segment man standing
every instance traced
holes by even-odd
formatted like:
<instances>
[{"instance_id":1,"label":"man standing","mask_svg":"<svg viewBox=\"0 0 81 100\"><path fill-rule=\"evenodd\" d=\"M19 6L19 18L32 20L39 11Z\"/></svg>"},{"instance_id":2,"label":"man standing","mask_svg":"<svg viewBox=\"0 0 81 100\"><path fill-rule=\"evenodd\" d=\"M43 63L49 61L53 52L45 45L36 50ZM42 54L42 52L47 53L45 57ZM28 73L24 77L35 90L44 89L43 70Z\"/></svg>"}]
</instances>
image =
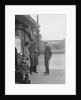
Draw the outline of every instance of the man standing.
<instances>
[{"instance_id":1,"label":"man standing","mask_svg":"<svg viewBox=\"0 0 81 100\"><path fill-rule=\"evenodd\" d=\"M51 53L52 55L51 50L51 49L47 42L45 42L45 52L44 52L45 64L46 72L44 72L44 75L48 75L49 73L49 61L51 57Z\"/></svg>"},{"instance_id":2,"label":"man standing","mask_svg":"<svg viewBox=\"0 0 81 100\"><path fill-rule=\"evenodd\" d=\"M35 40L34 45L34 72L37 73L39 73L37 71L38 59L38 53L37 46L37 42Z\"/></svg>"},{"instance_id":3,"label":"man standing","mask_svg":"<svg viewBox=\"0 0 81 100\"><path fill-rule=\"evenodd\" d=\"M29 47L30 57L30 62L31 64L30 69L30 73L31 75L34 69L34 43L31 43L31 46Z\"/></svg>"}]
</instances>

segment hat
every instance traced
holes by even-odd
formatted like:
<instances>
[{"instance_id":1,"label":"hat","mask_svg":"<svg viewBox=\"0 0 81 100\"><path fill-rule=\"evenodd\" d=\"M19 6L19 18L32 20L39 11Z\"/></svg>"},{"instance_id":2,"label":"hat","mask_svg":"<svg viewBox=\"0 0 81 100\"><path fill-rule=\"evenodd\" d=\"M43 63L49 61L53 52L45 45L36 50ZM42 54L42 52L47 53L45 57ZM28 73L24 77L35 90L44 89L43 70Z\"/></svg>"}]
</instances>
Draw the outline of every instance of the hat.
<instances>
[{"instance_id":1,"label":"hat","mask_svg":"<svg viewBox=\"0 0 81 100\"><path fill-rule=\"evenodd\" d=\"M33 42L37 44L37 41L35 41Z\"/></svg>"},{"instance_id":2,"label":"hat","mask_svg":"<svg viewBox=\"0 0 81 100\"><path fill-rule=\"evenodd\" d=\"M30 44L29 43L29 42L25 42L25 46Z\"/></svg>"},{"instance_id":3,"label":"hat","mask_svg":"<svg viewBox=\"0 0 81 100\"><path fill-rule=\"evenodd\" d=\"M48 42L44 42L44 44L48 44Z\"/></svg>"}]
</instances>

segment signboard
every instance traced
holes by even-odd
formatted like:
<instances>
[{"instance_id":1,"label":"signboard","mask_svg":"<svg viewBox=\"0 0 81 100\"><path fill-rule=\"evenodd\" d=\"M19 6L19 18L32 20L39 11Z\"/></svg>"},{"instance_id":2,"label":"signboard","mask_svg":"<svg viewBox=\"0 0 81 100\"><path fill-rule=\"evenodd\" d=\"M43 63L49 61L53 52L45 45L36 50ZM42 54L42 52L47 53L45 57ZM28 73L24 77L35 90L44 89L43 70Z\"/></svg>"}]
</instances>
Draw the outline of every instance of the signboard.
<instances>
[{"instance_id":1,"label":"signboard","mask_svg":"<svg viewBox=\"0 0 81 100\"><path fill-rule=\"evenodd\" d=\"M21 53L21 39L19 37L15 37L15 47L17 48L17 52L20 53Z\"/></svg>"}]
</instances>

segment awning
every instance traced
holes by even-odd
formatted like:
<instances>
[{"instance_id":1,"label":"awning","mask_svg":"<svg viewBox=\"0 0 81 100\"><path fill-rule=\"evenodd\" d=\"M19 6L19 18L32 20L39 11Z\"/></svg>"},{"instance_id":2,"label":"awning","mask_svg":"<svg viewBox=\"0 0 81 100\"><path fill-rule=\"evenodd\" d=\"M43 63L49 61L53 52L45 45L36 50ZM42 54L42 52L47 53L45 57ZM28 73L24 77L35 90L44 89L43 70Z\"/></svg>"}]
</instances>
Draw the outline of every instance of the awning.
<instances>
[{"instance_id":1,"label":"awning","mask_svg":"<svg viewBox=\"0 0 81 100\"><path fill-rule=\"evenodd\" d=\"M28 37L30 40L30 41L34 41L32 37L31 36L31 35L26 29L22 28L18 28L20 27L16 28L16 30L20 29L20 30L24 31L24 32Z\"/></svg>"}]
</instances>

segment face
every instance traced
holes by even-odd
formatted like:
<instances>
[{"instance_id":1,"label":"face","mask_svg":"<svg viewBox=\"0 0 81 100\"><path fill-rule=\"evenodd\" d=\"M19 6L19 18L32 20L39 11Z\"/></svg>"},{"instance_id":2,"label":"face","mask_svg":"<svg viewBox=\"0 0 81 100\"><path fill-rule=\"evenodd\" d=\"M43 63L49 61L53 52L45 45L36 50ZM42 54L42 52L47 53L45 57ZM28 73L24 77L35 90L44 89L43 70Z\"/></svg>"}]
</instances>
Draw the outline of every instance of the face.
<instances>
[{"instance_id":1,"label":"face","mask_svg":"<svg viewBox=\"0 0 81 100\"><path fill-rule=\"evenodd\" d=\"M29 43L25 45L27 46L25 47L29 47Z\"/></svg>"},{"instance_id":2,"label":"face","mask_svg":"<svg viewBox=\"0 0 81 100\"><path fill-rule=\"evenodd\" d=\"M29 45L26 45L26 47L29 47Z\"/></svg>"},{"instance_id":3,"label":"face","mask_svg":"<svg viewBox=\"0 0 81 100\"><path fill-rule=\"evenodd\" d=\"M45 47L47 44L49 43L45 43Z\"/></svg>"},{"instance_id":4,"label":"face","mask_svg":"<svg viewBox=\"0 0 81 100\"><path fill-rule=\"evenodd\" d=\"M37 43L33 43L36 45L37 45Z\"/></svg>"}]
</instances>

